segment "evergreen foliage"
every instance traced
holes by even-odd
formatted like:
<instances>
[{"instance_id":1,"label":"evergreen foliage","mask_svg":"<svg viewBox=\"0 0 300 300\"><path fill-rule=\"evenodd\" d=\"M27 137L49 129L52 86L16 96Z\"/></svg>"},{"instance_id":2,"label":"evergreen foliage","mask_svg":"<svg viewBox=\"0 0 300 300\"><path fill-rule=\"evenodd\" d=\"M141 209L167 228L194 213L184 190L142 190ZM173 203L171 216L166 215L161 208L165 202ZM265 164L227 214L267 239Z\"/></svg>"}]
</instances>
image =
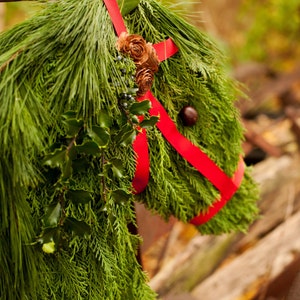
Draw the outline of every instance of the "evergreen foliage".
<instances>
[{"instance_id":1,"label":"evergreen foliage","mask_svg":"<svg viewBox=\"0 0 300 300\"><path fill-rule=\"evenodd\" d=\"M9 300L22 299L155 299L155 294L146 283L146 278L135 258L140 239L128 231L128 224L135 224L133 205L136 198L166 218L173 215L186 222L208 207L219 196L214 187L177 154L165 140L154 125L156 120L148 117L149 101L135 102L137 90L133 78L136 65L127 57L123 57L116 49L116 35L104 4L96 0L63 0L43 4L46 8L31 19L0 35L0 183L1 187L0 210L0 267L0 298ZM240 143L242 132L237 113L232 104L235 96L235 87L223 74L219 53L206 36L153 0L144 0L124 18L130 32L140 34L148 41L154 43L171 36L180 49L179 53L161 64L155 79L153 91L183 133L194 143L199 146L230 176L235 171L241 150ZM225 208L212 220L198 229L205 233L218 233L245 229L256 215L256 187L247 173L242 186ZM151 179L145 192L134 198L131 184L135 168L135 156L131 145L138 131L138 125L147 127L151 160ZM199 112L199 121L193 128L184 128L177 115L184 104L192 104ZM139 123L137 115L143 116L149 123Z\"/></svg>"}]
</instances>

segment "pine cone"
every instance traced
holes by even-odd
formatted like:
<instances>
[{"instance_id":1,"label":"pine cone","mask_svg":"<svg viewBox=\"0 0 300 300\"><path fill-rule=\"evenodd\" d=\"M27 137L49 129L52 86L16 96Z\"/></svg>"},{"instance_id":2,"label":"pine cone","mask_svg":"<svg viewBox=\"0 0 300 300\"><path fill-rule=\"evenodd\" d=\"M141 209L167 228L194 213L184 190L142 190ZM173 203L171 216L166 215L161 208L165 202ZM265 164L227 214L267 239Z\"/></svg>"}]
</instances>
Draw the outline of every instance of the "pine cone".
<instances>
[{"instance_id":1,"label":"pine cone","mask_svg":"<svg viewBox=\"0 0 300 300\"><path fill-rule=\"evenodd\" d=\"M137 84L139 89L137 93L138 98L139 97L142 96L151 88L154 78L154 72L149 68L142 66L141 66L137 68L135 80Z\"/></svg>"},{"instance_id":2,"label":"pine cone","mask_svg":"<svg viewBox=\"0 0 300 300\"><path fill-rule=\"evenodd\" d=\"M130 34L124 32L120 36L117 42L117 49L122 53L129 55L133 60L137 68L136 71L136 82L138 86L139 90L136 96L141 96L145 94L151 87L154 79L154 73L158 71L159 61L156 52L151 43L147 43L140 35L133 34L129 35Z\"/></svg>"},{"instance_id":3,"label":"pine cone","mask_svg":"<svg viewBox=\"0 0 300 300\"><path fill-rule=\"evenodd\" d=\"M123 32L120 36L117 42L117 49L121 52L125 54L128 54L133 60L136 65L140 65L147 61L149 56L147 49L147 45L146 41L139 35L135 34L128 35L130 34Z\"/></svg>"}]
</instances>

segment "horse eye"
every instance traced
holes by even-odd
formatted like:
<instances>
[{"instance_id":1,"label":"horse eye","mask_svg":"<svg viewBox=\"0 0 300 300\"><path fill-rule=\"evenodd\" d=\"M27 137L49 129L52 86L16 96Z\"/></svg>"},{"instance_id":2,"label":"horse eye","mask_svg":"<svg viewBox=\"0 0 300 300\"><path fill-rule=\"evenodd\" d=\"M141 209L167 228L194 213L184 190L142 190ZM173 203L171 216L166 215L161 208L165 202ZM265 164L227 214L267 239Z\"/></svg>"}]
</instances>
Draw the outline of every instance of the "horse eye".
<instances>
[{"instance_id":1,"label":"horse eye","mask_svg":"<svg viewBox=\"0 0 300 300\"><path fill-rule=\"evenodd\" d=\"M196 109L191 106L184 106L179 113L179 116L182 121L185 127L186 126L191 126L195 125L198 119L198 114L196 110Z\"/></svg>"}]
</instances>

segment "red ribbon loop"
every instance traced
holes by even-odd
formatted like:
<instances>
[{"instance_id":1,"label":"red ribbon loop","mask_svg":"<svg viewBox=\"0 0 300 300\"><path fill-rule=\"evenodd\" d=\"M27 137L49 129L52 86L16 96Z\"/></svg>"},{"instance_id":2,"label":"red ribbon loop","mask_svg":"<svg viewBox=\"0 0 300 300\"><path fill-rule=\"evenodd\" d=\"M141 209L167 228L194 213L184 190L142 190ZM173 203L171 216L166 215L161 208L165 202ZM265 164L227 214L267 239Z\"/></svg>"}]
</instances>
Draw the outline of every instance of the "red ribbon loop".
<instances>
[{"instance_id":1,"label":"red ribbon loop","mask_svg":"<svg viewBox=\"0 0 300 300\"><path fill-rule=\"evenodd\" d=\"M159 61L163 61L172 56L178 52L178 49L174 42L169 37L169 39L153 45L154 50L155 49L158 56Z\"/></svg>"}]
</instances>

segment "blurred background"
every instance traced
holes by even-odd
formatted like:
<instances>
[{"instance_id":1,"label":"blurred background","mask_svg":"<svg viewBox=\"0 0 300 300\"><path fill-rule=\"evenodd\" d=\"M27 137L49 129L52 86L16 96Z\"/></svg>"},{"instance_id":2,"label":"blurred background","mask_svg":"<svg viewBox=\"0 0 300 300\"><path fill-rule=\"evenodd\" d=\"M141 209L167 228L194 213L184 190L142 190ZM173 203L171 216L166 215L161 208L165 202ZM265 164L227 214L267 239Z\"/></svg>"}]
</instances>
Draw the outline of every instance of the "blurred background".
<instances>
[{"instance_id":1,"label":"blurred background","mask_svg":"<svg viewBox=\"0 0 300 300\"><path fill-rule=\"evenodd\" d=\"M142 206L137 206L137 215L140 233L144 240L141 250L141 259L143 267L150 277L150 285L160 294L160 299L176 300L265 300L300 300L300 170L299 166L300 118L300 0L209 0L195 1L165 0L161 1L190 21L201 30L206 31L228 57L227 72L239 81L245 94L237 103L245 129L245 140L243 144L246 164L253 166L253 175L261 189L260 206L261 218L252 225L246 234L236 233L216 237L199 235L193 226L183 224L173 219L167 224L160 220L158 216L151 216ZM39 4L32 2L0 3L0 32L26 19L39 10Z\"/></svg>"},{"instance_id":2,"label":"blurred background","mask_svg":"<svg viewBox=\"0 0 300 300\"><path fill-rule=\"evenodd\" d=\"M206 0L200 1L160 0L164 3L187 18L192 23L208 32L224 49L227 53L230 60L234 65L247 61L251 61L262 62L277 70L287 70L292 68L299 55L300 49L298 41L300 35L299 26L300 22L299 9L299 0L251 0L247 1L237 0L218 0L212 1ZM27 18L39 9L39 5L34 2L27 1L20 3L21 2L3 3L0 4L0 30L2 31Z\"/></svg>"}]
</instances>

